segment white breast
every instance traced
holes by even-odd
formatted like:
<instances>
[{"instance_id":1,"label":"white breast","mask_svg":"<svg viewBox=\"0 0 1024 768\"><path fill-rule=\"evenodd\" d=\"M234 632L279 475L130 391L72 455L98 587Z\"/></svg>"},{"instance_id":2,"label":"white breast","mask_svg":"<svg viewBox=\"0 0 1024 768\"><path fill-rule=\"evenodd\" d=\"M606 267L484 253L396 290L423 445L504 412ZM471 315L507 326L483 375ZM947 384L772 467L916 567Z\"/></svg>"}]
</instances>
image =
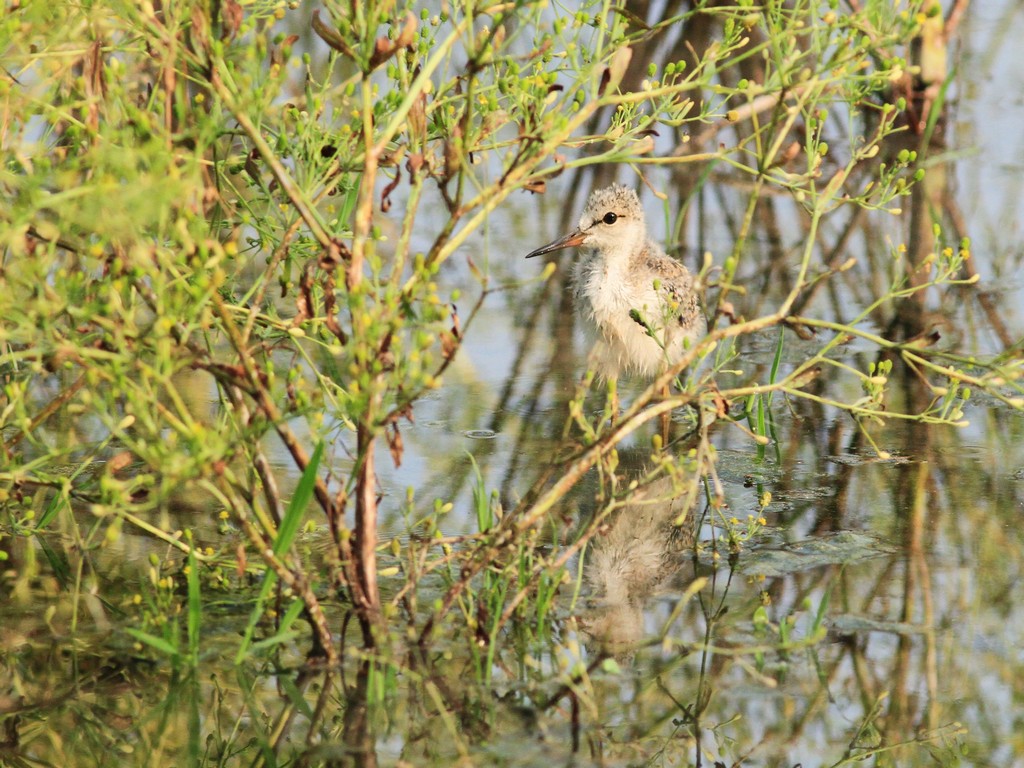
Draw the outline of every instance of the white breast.
<instances>
[{"instance_id":1,"label":"white breast","mask_svg":"<svg viewBox=\"0 0 1024 768\"><path fill-rule=\"evenodd\" d=\"M655 375L680 354L683 349L664 348L665 333L662 326L665 314L661 296L650 286L634 279L628 272L629 265L626 259L608 260L593 252L580 258L574 266L574 305L592 346L589 367L603 378L613 378L629 372L647 377ZM643 326L630 316L635 310L655 332L656 339L651 337Z\"/></svg>"}]
</instances>

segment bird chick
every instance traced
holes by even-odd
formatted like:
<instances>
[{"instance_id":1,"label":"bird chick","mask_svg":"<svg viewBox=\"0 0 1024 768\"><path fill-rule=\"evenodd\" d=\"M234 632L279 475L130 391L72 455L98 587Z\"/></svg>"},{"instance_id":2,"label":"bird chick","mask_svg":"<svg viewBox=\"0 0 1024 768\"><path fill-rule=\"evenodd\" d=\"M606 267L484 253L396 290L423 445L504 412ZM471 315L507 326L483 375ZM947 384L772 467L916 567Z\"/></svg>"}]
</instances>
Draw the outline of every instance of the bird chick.
<instances>
[{"instance_id":1,"label":"bird chick","mask_svg":"<svg viewBox=\"0 0 1024 768\"><path fill-rule=\"evenodd\" d=\"M582 254L574 263L572 273L574 307L592 346L588 367L601 378L614 379L624 374L652 378L679 361L688 345L706 333L707 326L693 277L685 267L668 256L647 234L643 209L635 192L627 187L616 184L593 192L587 202L576 229L565 236L528 254L526 259L571 247L582 247Z\"/></svg>"}]
</instances>

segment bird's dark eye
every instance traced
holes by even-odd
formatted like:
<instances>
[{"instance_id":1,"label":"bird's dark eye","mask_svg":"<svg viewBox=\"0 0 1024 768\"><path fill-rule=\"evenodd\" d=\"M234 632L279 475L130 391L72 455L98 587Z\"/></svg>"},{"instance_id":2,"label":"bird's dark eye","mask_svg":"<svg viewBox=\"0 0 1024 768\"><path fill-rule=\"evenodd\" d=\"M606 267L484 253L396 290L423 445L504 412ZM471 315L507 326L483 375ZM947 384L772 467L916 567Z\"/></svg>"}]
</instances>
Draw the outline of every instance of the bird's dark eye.
<instances>
[{"instance_id":1,"label":"bird's dark eye","mask_svg":"<svg viewBox=\"0 0 1024 768\"><path fill-rule=\"evenodd\" d=\"M613 212L609 212L604 215L602 220L606 224L610 225L616 223L618 216Z\"/></svg>"}]
</instances>

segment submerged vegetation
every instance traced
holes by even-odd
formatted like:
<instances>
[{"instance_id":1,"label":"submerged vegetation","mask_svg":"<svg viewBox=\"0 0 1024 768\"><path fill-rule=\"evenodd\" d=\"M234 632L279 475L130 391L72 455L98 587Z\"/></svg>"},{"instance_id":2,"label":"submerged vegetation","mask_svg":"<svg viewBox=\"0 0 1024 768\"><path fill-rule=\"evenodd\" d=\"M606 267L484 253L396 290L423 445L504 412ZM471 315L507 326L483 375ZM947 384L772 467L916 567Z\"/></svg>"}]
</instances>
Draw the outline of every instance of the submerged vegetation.
<instances>
[{"instance_id":1,"label":"submerged vegetation","mask_svg":"<svg viewBox=\"0 0 1024 768\"><path fill-rule=\"evenodd\" d=\"M969 242L930 201L929 179L939 164L949 73L940 63L949 34L937 1L681 3L665 18L643 18L631 4L589 3L575 9L542 2L409 4L329 1L314 11L299 3L85 3L14 3L0 22L5 65L0 81L3 208L0 212L1 549L12 564L4 586L14 607L50 572L70 608L47 619L56 635L87 636L118 626L90 681L162 679L175 696L115 714L132 723L131 749L143 762L186 755L193 764L374 762L377 735L406 720L401 759L540 763L541 754L514 754L535 727L607 763L733 761L780 748L754 726L728 734L709 682L725 658L765 686L783 680L793 656L816 657L843 574L784 615L743 603L743 625L720 635L733 566L766 534L773 496L760 473L770 452L784 466L780 413L817 409L854 426L861 461L893 459L879 436L898 421L919 429L960 427L972 396L1021 412L1020 356L971 354L941 341L931 311L978 281ZM707 247L692 261L706 294L709 331L672 370L623 394L590 379L564 389L544 449L518 458L530 467L498 492L474 463L468 531L448 523L457 498L431 498L424 489L381 495L383 465L401 466L419 409L441 392L482 311L508 291L561 284L554 264L533 282L506 279L530 248L509 242L481 257L477 240L497 211L567 187L577 197L612 177L650 188L663 205L670 240L687 242L709 188L720 183L741 201L725 247ZM935 754L955 755L960 727L952 718L901 730L882 690L863 692L861 714L848 724L847 753L815 757L838 765L927 743ZM42 661L29 643L4 650L5 684L21 703L2 712L9 747L54 763L64 751L24 687ZM748 448L758 462L743 470L755 501L730 498L721 435ZM789 251L758 239L767 209L784 202L802 245ZM885 551L883 542L846 539L839 557L811 548L805 564L834 565ZM660 699L621 667L645 651L656 658ZM602 718L604 689L617 686L638 731ZM910 221L910 235L871 238L867 218ZM645 599L671 586L672 599L653 629L642 614ZM173 748L155 724L176 707L188 710ZM258 692L274 672L284 709L269 715ZM446 278L454 262L470 276L470 296ZM120 740L105 722L89 754ZM139 548L146 554L134 570L112 562ZM215 657L222 666L201 684L196 671ZM747 344L766 345L765 361L751 365ZM832 673L823 664L802 683L809 689ZM684 684L660 682L692 661ZM675 572L692 560L695 577L682 584ZM308 730L287 744L297 715Z\"/></svg>"}]
</instances>

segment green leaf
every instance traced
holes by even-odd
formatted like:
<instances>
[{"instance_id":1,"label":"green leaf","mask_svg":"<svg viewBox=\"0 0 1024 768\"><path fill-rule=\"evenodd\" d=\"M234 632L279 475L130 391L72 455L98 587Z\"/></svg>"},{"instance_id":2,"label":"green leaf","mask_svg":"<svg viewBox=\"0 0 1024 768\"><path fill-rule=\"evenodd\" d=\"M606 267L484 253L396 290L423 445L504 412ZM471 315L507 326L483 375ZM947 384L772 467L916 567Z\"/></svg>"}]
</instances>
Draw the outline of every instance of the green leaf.
<instances>
[{"instance_id":1,"label":"green leaf","mask_svg":"<svg viewBox=\"0 0 1024 768\"><path fill-rule=\"evenodd\" d=\"M131 636L140 642L170 657L176 659L180 656L179 649L172 643L164 639L135 628L126 628L126 632Z\"/></svg>"}]
</instances>

